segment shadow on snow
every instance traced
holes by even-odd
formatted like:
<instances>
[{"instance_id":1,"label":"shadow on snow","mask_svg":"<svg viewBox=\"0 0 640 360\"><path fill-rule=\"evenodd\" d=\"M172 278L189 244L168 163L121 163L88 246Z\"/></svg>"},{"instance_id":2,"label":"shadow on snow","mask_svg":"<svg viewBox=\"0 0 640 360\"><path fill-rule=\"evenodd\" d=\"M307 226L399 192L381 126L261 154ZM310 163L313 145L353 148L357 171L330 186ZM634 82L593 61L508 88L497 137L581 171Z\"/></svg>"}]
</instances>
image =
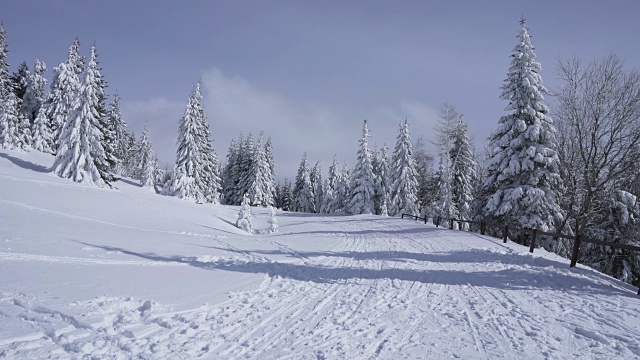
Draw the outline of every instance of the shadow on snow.
<instances>
[{"instance_id":1,"label":"shadow on snow","mask_svg":"<svg viewBox=\"0 0 640 360\"><path fill-rule=\"evenodd\" d=\"M40 165L24 160L14 157L0 151L0 157L4 158L10 161L14 164L24 169L30 170L43 173L47 173L51 171L51 168Z\"/></svg>"},{"instance_id":2,"label":"shadow on snow","mask_svg":"<svg viewBox=\"0 0 640 360\"><path fill-rule=\"evenodd\" d=\"M223 259L213 262L202 262L192 257L174 256L164 256L152 253L144 253L132 251L123 248L97 245L76 241L75 242L107 251L114 251L152 261L182 263L205 270L221 270L244 273L266 274L272 277L279 277L301 281L320 283L340 283L352 279L380 280L385 279L444 285L486 287L507 290L528 290L532 289L565 291L592 294L620 295L636 298L635 291L625 284L618 284L616 280L586 269L575 268L571 270L559 271L558 267L566 264L542 258L515 254L496 254L489 251L460 251L448 253L416 254L405 252L389 252L307 253L307 255L352 257L358 259L411 259L421 261L435 261L443 263L497 262L518 265L517 267L499 270L477 271L445 270L441 269L427 270L392 268L375 269L350 267L330 267L318 265L255 261L241 262ZM504 261L497 261L496 257L504 257ZM581 276L571 275L577 273Z\"/></svg>"}]
</instances>

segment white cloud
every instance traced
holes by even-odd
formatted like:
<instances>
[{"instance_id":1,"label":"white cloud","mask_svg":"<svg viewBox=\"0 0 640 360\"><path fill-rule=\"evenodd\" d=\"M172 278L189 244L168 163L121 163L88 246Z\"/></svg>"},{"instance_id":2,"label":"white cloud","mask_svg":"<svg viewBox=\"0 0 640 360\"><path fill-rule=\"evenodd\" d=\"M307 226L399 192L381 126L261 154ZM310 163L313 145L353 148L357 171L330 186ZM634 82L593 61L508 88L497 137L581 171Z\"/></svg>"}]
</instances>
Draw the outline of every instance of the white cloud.
<instances>
[{"instance_id":1,"label":"white cloud","mask_svg":"<svg viewBox=\"0 0 640 360\"><path fill-rule=\"evenodd\" d=\"M385 143L392 151L399 123L408 117L414 139L421 135L429 136L438 113L432 107L413 101L403 101L395 106L381 105L372 109L354 102L348 108L293 99L261 88L242 78L229 76L215 68L202 75L202 86L205 108L212 131L215 148L223 162L231 139L237 139L241 131L245 136L250 132L256 137L261 130L273 140L278 179L294 178L303 152L307 151L311 163L321 159L325 172L335 153L339 161L352 165L355 158L363 120L368 119L372 139L369 144L381 146ZM150 122L151 140L163 166L174 161L179 118L183 115L189 89L185 89L185 98L180 100L154 99L129 103L124 101L122 108L124 118L139 135L146 118Z\"/></svg>"}]
</instances>

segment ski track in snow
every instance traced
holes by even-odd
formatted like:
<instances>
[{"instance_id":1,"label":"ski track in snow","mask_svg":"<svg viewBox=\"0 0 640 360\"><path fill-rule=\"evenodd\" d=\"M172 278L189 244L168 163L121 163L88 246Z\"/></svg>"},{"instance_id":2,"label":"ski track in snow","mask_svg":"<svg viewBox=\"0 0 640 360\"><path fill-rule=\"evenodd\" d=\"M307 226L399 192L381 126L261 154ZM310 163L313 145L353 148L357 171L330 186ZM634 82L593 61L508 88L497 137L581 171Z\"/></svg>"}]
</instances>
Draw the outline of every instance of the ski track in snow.
<instances>
[{"instance_id":1,"label":"ski track in snow","mask_svg":"<svg viewBox=\"0 0 640 360\"><path fill-rule=\"evenodd\" d=\"M0 358L99 358L130 359L252 358L307 359L519 358L565 359L568 353L577 358L640 358L640 327L631 325L624 319L639 317L636 298L623 299L567 290L565 283L554 283L554 273L541 278L548 283L546 289L501 283L515 280L499 274L518 268L534 272L551 271L549 267L535 267L536 260L480 237L469 254L461 253L471 247L469 238L458 240L455 232L422 225L428 234L418 232L415 225L400 219L345 221L328 218L342 238L337 247L325 252L305 252L267 236L260 239L287 256L286 262L270 260L268 256L219 241L234 257L204 255L166 262L83 259L8 253L0 253L0 261L42 261L109 265L174 266L192 265L217 269L252 268L266 274L258 289L231 294L227 302L179 312L150 300L106 296L65 305L63 309L49 309L38 304L39 300L23 294L0 293L0 317L20 318L34 330L33 334L0 340ZM488 262L480 257L497 252L496 258L517 258L522 264L510 262Z\"/></svg>"}]
</instances>

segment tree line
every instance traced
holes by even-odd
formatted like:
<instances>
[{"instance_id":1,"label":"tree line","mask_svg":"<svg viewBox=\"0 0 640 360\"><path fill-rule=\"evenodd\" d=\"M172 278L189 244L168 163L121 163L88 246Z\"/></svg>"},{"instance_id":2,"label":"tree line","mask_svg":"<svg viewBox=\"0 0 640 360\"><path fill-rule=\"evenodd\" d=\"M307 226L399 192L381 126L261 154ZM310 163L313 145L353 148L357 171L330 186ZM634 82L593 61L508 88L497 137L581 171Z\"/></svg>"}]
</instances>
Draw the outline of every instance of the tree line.
<instances>
[{"instance_id":1,"label":"tree line","mask_svg":"<svg viewBox=\"0 0 640 360\"><path fill-rule=\"evenodd\" d=\"M532 228L638 245L640 234L640 71L625 68L624 62L614 55L584 65L578 57L558 61L557 73L563 84L552 95L552 106L546 105L549 92L545 87L526 23L522 18L500 97L508 105L481 153L473 148L463 116L452 104L443 104L432 142L438 154L429 154L423 136L412 142L407 119L400 123L393 152L385 146L370 149L369 125L365 119L353 168L342 166L334 158L324 179L320 161L312 165L304 152L295 179L277 183L272 140L260 133L256 140L251 133L232 141L222 165L212 145L213 138L204 109L199 83L192 88L184 115L180 120L175 164L171 170L161 171L148 138L148 125L138 141L120 116L117 92L107 107L106 82L100 72L95 44L91 48L88 65L79 53L79 40L72 42L66 61L55 67L50 91L46 94L45 64L37 59L31 73L24 62L13 75L9 73L5 32L0 26L0 144L5 147L52 152L56 157L52 170L60 176L105 187L122 176L134 177L146 186L157 186L164 194L189 199L201 203L220 203L232 205L274 206L295 212L370 214L397 216L402 213L425 216L489 221L519 228ZM640 282L640 258L634 252L591 244L583 245L580 262L639 286ZM548 250L567 257L571 245L564 240L544 239L539 243ZM525 244L531 239L526 235L519 235L513 240Z\"/></svg>"}]
</instances>

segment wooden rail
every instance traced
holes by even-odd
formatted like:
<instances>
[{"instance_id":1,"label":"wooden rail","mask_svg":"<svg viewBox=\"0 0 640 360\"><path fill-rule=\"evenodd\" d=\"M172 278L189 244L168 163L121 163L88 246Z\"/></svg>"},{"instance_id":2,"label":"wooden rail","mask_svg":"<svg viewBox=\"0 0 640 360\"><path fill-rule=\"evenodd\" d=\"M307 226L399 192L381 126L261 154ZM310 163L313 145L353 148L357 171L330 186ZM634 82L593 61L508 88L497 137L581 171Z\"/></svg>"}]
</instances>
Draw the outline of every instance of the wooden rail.
<instances>
[{"instance_id":1,"label":"wooden rail","mask_svg":"<svg viewBox=\"0 0 640 360\"><path fill-rule=\"evenodd\" d=\"M529 249L530 253L534 253L537 235L544 235L557 238L562 238L574 241L570 263L570 267L575 267L577 263L581 242L590 243L633 251L640 252L640 246L636 246L616 243L593 239L583 237L579 234L574 236L557 233L552 233L543 231L536 229L531 229L527 228L523 229L511 227L504 225L479 221L475 221L449 218L437 217L432 219L438 228L443 221L448 221L449 229L453 229L454 223L458 223L460 229L462 223L476 224L480 225L480 231L481 235L485 235L487 227L498 228L503 231L503 242L507 244L509 231L518 232L528 232L532 233L531 242ZM422 220L427 224L427 217L422 218L411 214L402 214L400 218L409 217ZM637 294L640 295L640 287Z\"/></svg>"}]
</instances>

